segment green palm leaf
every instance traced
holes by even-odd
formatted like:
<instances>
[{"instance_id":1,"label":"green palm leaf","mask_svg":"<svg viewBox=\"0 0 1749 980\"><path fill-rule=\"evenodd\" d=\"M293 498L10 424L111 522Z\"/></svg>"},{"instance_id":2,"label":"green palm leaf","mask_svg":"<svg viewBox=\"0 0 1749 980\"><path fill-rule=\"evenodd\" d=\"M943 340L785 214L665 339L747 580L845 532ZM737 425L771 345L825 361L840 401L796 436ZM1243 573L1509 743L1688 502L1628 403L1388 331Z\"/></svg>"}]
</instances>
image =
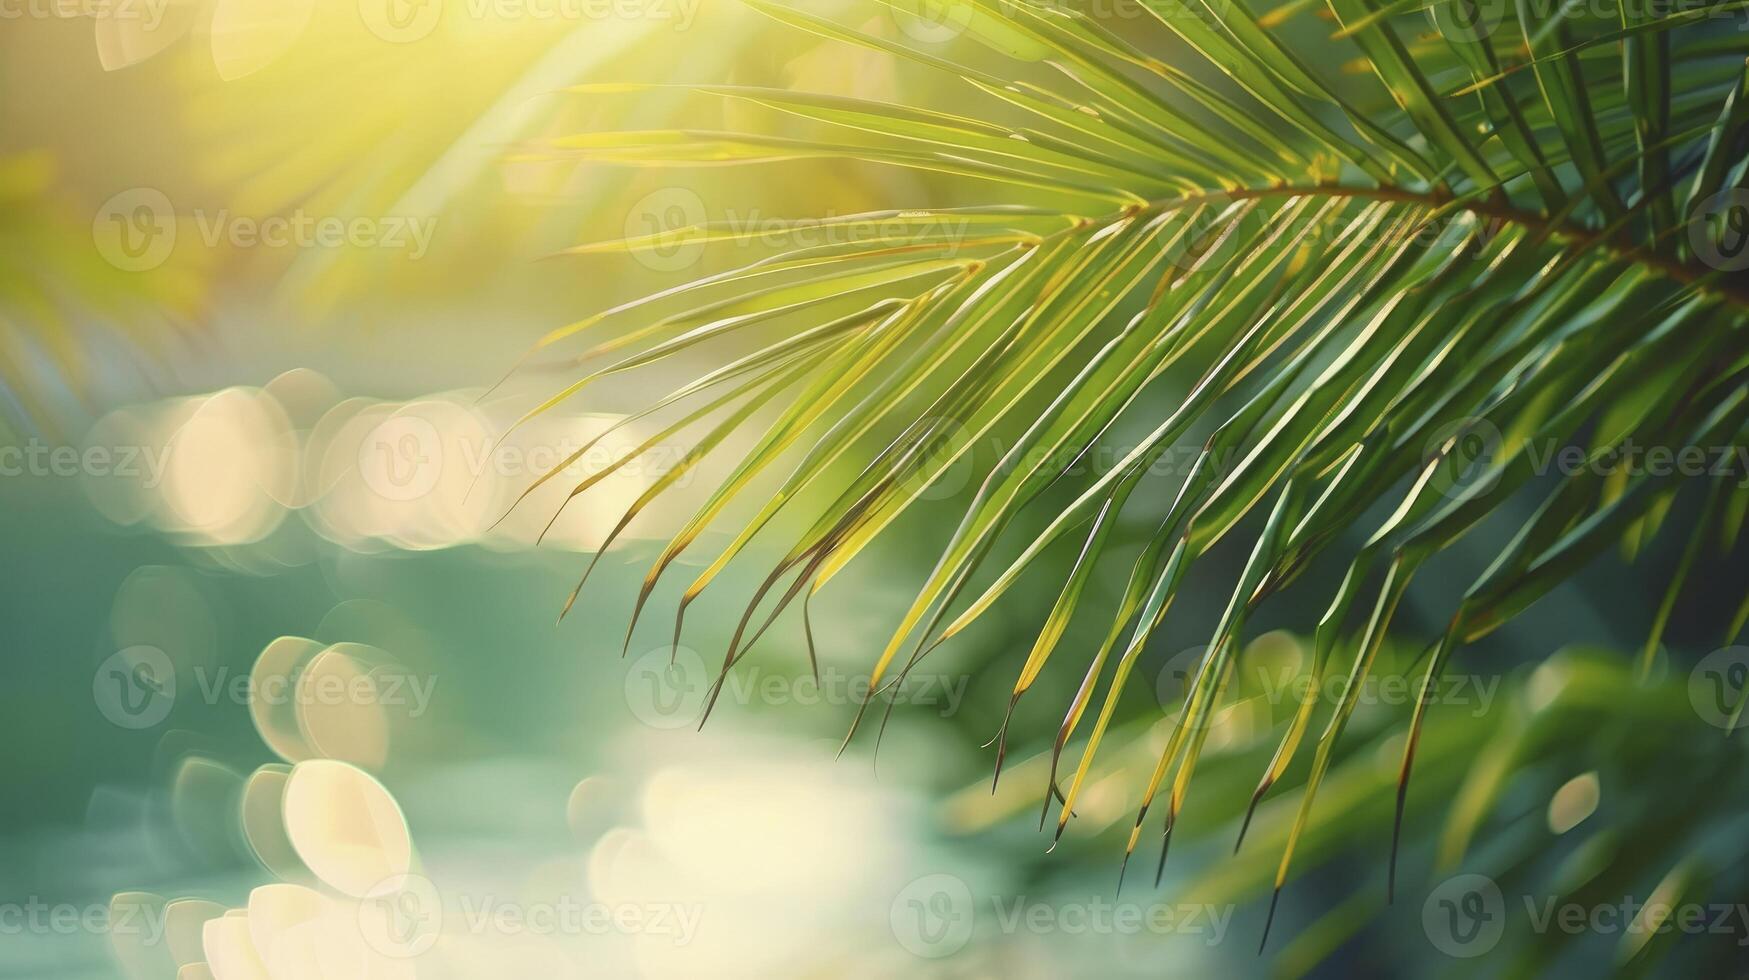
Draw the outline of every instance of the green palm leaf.
<instances>
[{"instance_id":1,"label":"green palm leaf","mask_svg":"<svg viewBox=\"0 0 1749 980\"><path fill-rule=\"evenodd\" d=\"M873 666L873 703L942 643L988 615L1022 576L1060 585L1010 688L1009 714L1051 665L1073 658L1082 678L1056 734L1041 795L1061 800L1060 836L1117 720L1117 699L1184 582L1231 532L1244 528L1254 543L1146 785L1125 852L1134 850L1159 792L1169 841L1258 606L1287 588L1323 593L1329 605L1313 636L1312 679L1345 672L1348 692L1325 720L1294 815L1283 823L1272 887L1280 894L1299 844L1329 832L1314 816L1318 790L1347 784L1333 774L1359 691L1388 645L1399 604L1431 561L1516 498L1541 494L1543 502L1480 580L1450 598L1451 625L1426 658L1422 684L1433 685L1469 642L1499 627L1615 543L1655 534L1682 484L1667 472L1598 473L1594 464L1627 444L1737 448L1749 437L1749 262L1744 59L1728 42L1735 4L1604 21L1523 1L1491 22L1468 0L1402 4L1329 0L1337 31L1324 41L1291 41L1276 31L1302 4L1256 17L1240 2L1146 0L1149 23L1114 26L1054 4L963 0L947 8L967 27L953 44L925 45L771 0L746 1L781 24L894 55L963 89L954 106L895 107L832 96L719 85L697 87L698 96L741 101L810 128L807 135L672 130L563 136L532 152L619 164L683 166L834 158L934 172L989 192L976 207L903 212L915 256L889 238L785 254L584 321L612 337L579 358L637 348L564 389L541 412L603 373L637 368L696 343L724 341L765 370L731 380L776 414L733 413L723 425L757 427L755 447L668 545L643 583L632 628L666 572L714 526L734 535L680 599L682 614L732 563L758 562L753 540L780 538L723 659L724 676L795 599L811 597L894 526L954 465L969 462L983 477ZM1736 531L1749 496L1738 473L1707 482L1708 508L1653 626L1653 651L1683 582L1720 554L1702 543ZM1094 568L1117 560L1112 529L1125 518L1153 526L1115 607L1103 608L1087 585ZM1249 802L1255 812L1299 756L1318 704L1309 696L1296 709ZM731 224L702 224L578 251L633 250L744 239ZM1397 786L1398 827L1426 714L1419 704L1410 723ZM1101 469L1074 465L1136 426L1146 432ZM1063 642L1074 617L1096 620L1103 643L1086 652ZM1185 438L1201 443L1188 470L1161 475L1155 464ZM1065 788L1059 764L1104 688ZM753 488L781 461L795 461L774 495ZM1319 582L1305 571L1329 560L1348 562L1345 575ZM1583 464L1551 468L1549 450L1581 446ZM1207 62L1194 67L1166 49L1167 33ZM994 461L968 450L993 436L1005 449ZM1358 59L1366 76L1330 71ZM730 519L742 497L756 515Z\"/></svg>"}]
</instances>

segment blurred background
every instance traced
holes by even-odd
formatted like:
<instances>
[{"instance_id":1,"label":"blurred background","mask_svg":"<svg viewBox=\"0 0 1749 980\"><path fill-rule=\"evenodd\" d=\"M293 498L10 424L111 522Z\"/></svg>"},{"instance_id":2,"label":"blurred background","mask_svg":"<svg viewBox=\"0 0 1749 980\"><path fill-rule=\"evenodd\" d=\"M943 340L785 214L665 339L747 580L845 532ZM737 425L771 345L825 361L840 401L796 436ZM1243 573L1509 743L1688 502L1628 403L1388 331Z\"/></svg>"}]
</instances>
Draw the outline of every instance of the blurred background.
<instances>
[{"instance_id":1,"label":"blurred background","mask_svg":"<svg viewBox=\"0 0 1749 980\"><path fill-rule=\"evenodd\" d=\"M1638 685L1623 654L1642 640L1659 598L1612 567L1587 575L1455 663L1423 740L1395 902L1383 890L1398 755L1420 656L1448 611L1416 594L1316 809L1266 954L1257 953L1276 865L1297 801L1290 778L1262 805L1242 852L1230 847L1251 791L1296 705L1320 597L1287 595L1258 626L1235 703L1216 722L1193 799L1157 886L1157 813L1120 892L1118 863L1148 776L1244 548L1222 549L1147 651L1061 845L1036 828L1059 710L1080 679L1073 667L1048 673L1014 722L1003 780L992 788L993 737L1050 583L1031 583L906 680L879 744L868 729L838 755L876 654L971 488L946 484L810 609L818 673L797 616L782 619L734 674L701 732L696 724L741 609L731 598L698 603L678 647L667 643L671 588L627 643L629 611L649 561L751 444L730 442L616 535L620 514L686 452L637 411L720 355L689 355L661 381L611 379L520 426L523 414L576 377L574 362L518 362L540 338L597 311L794 246L788 219L978 201L963 180L835 161L793 160L758 168L626 168L569 159L555 139L608 129L743 129L761 109L659 85L732 82L890 99L957 92L916 66L786 29L724 0L0 0L0 549L6 792L0 795L0 977L469 977L1461 975L1494 963L1533 973L1742 968L1749 939L1739 742L1721 737L1749 659L1673 619L1653 682ZM707 221L774 228L765 239L629 255L565 250ZM807 9L878 35L928 43L930 26L872 2L820 2ZM1448 556L1447 584L1473 579L1512 529L1505 525ZM1708 929L1663 929L1642 910L1652 900L1705 908ZM1734 605L1744 582L1697 582L1697 603ZM1680 560L1661 545L1634 572L1656 580ZM612 536L588 589L558 622L576 580ZM632 456L563 510L568 485ZM713 532L681 561L702 566L727 539ZM1571 904L1587 924L1569 931L1544 914ZM1115 598L1127 568L1112 567L1091 587ZM1102 626L1076 622L1067 643L1096 644Z\"/></svg>"}]
</instances>

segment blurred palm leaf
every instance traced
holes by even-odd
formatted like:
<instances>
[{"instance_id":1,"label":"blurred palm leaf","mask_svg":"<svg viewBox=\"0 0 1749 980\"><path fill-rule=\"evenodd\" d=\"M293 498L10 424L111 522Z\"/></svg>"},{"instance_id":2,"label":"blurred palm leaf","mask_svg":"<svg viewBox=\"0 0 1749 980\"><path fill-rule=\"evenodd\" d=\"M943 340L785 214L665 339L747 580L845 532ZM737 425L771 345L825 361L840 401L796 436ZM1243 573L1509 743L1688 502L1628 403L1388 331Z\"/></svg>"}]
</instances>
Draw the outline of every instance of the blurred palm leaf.
<instances>
[{"instance_id":1,"label":"blurred palm leaf","mask_svg":"<svg viewBox=\"0 0 1749 980\"><path fill-rule=\"evenodd\" d=\"M1489 961L1508 976L1549 976L1556 961L1637 976L1657 962L1662 976L1724 974L1740 953L1735 932L1677 945L1652 929L1534 932L1523 903L1612 904L1631 894L1645 902L1734 903L1744 884L1743 792L1727 774L1742 764L1743 745L1719 738L1736 687L1723 673L1749 657L1742 647L1695 672L1660 670L1649 680L1616 651L1572 646L1500 673L1483 664L1446 679L1421 736L1422 787L1406 812L1405 851L1432 873L1400 888L1389 914L1378 907L1390 870L1369 858L1393 828L1398 771L1418 673L1424 669L1426 650L1391 642L1381 651L1319 801L1302 831L1302 846L1340 870L1326 875L1296 916L1305 922L1270 960L1272 976L1305 976L1337 949L1370 930L1363 948L1394 950L1404 963L1425 958L1423 911L1467 875L1486 874L1508 897L1507 928ZM1305 669L1306 643L1273 631L1247 644L1225 708L1211 718L1201 799L1174 830L1174 847L1191 855L1171 894L1177 902L1223 907L1270 894L1281 849L1295 830L1297 800L1282 794L1249 812L1247 773L1270 764L1279 731L1309 693L1325 713L1342 703L1344 680L1331 678L1313 692ZM1088 840L1065 841L1078 855L1127 837L1133 796L1113 787L1141 789L1177 719L1154 715L1113 727L1112 746L1095 765L1075 819ZM981 780L949 796L942 804L942 824L959 834L987 833L1010 823L1030 826L1038 808L1031 786L1004 785L996 794ZM1029 784L1048 773L1053 754L1046 749L1015 760L1016 775ZM1255 840L1250 848L1235 849L1233 831L1244 825Z\"/></svg>"},{"instance_id":2,"label":"blurred palm leaf","mask_svg":"<svg viewBox=\"0 0 1749 980\"><path fill-rule=\"evenodd\" d=\"M80 400L89 393L92 346L105 334L119 336L136 349L161 349L176 331L183 331L203 302L203 270L192 262L175 262L146 277L110 263L95 244L91 213L60 187L55 159L44 151L0 157L0 312L0 427L15 422L23 427L55 430L64 418L64 395Z\"/></svg>"},{"instance_id":3,"label":"blurred palm leaf","mask_svg":"<svg viewBox=\"0 0 1749 980\"><path fill-rule=\"evenodd\" d=\"M725 675L785 608L816 593L963 464L982 479L873 668L874 687L889 690L944 640L968 628L1027 574L1062 585L1013 683L1009 712L1058 657L1066 625L1078 614L1108 624L1097 648L1073 652L1082 680L1064 715L1042 783L1061 800L1055 833L1067 827L1143 650L1187 578L1242 523L1252 545L1170 730L1156 752L1125 847L1132 852L1158 802L1168 841L1217 712L1229 702L1248 617L1329 554L1348 560L1347 573L1300 583L1329 597L1310 655L1311 689L1340 672L1349 682L1321 731L1272 879L1278 895L1362 689L1416 573L1520 493L1542 499L1489 569L1451 602L1450 626L1425 659L1421 684L1434 685L1463 646L1497 628L1615 543L1631 554L1658 531L1684 481L1669 469L1602 467L1628 446L1702 447L1730 465L1709 472L1706 514L1671 588L1731 551L1746 497L1737 455L1749 416L1747 90L1737 2L1607 21L1575 9L1329 0L1329 22L1233 0L1149 0L1104 18L1029 0L880 1L889 18L853 24L772 0L745 2L794 29L883 52L949 79L964 95L919 107L755 87L699 86L698 96L755 106L772 124L751 131L655 130L586 133L551 141L549 155L646 168L855 160L934 174L979 206L922 208L794 225L799 247L589 318L543 339L535 357L595 366L536 413L618 374L707 350L741 352L676 395L741 406L715 423L697 409L673 430L704 423L699 454L746 426L756 443L658 558L642 586L632 626L666 573L708 527L727 525L734 538L684 590L677 618L734 560L758 561L754 540L778 545L721 663ZM707 221L586 249L663 253L738 238L736 227ZM1254 808L1299 755L1319 699L1308 697L1294 714L1251 799ZM1117 559L1131 570L1115 608L1094 608L1091 569ZM1154 528L1138 553L1121 554L1113 526L1141 519ZM1400 753L1406 786L1423 720L1417 709ZM1190 467L1158 472L1182 440L1201 445ZM1554 466L1550 452L1576 446L1578 460ZM1086 465L1114 444L1116 463Z\"/></svg>"},{"instance_id":4,"label":"blurred palm leaf","mask_svg":"<svg viewBox=\"0 0 1749 980\"><path fill-rule=\"evenodd\" d=\"M199 158L202 176L227 190L226 200L241 215L283 214L298 208L310 214L409 218L437 224L435 257L417 263L396 250L312 249L272 273L283 296L314 310L391 291L411 295L455 281L457 271L506 264L553 251L552 242L568 240L633 176L622 171L578 173L579 167L501 167L506 149L607 115L613 125L634 110L641 118L665 118L678 96L657 92L642 100L589 105L554 94L584 79L631 70L677 48L688 50L696 70L711 78L727 72L745 26L699 11L697 24L680 18L688 5L401 4L399 0L376 0L307 10L292 23L273 3L259 9L251 3L231 2L232 19L253 28L212 37L212 59L196 44L178 66L186 88L188 125L211 149ZM416 17L403 35L382 24L402 8ZM227 64L249 62L247 73L226 72ZM214 61L225 84L212 84Z\"/></svg>"}]
</instances>

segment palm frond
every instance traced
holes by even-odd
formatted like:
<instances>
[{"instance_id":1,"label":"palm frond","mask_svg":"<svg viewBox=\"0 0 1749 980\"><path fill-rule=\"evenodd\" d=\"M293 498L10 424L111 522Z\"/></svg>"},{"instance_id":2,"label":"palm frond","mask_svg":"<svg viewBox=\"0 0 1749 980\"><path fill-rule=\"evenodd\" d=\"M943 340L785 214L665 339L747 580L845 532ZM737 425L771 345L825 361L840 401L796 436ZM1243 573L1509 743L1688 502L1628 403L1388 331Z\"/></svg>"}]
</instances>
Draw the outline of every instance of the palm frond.
<instances>
[{"instance_id":1,"label":"palm frond","mask_svg":"<svg viewBox=\"0 0 1749 980\"><path fill-rule=\"evenodd\" d=\"M598 374L657 364L696 344L739 336L781 369L724 382L776 406L770 420L739 411L724 425L762 425L755 448L658 558L642 585L632 628L663 577L710 525L732 523L733 540L683 592L673 633L678 644L685 610L758 535L785 534L721 661L722 678L788 606L815 594L917 505L954 465L970 459L983 478L873 667L870 704L1029 574L1062 582L1012 686L1010 713L1053 660L1074 616L1109 623L1059 727L1041 796L1061 799L1055 834L1066 829L1141 654L1185 580L1235 528L1251 528L1253 545L1149 778L1124 853L1134 852L1159 794L1166 794L1161 862L1258 605L1287 588L1330 589L1306 571L1362 531L1313 637L1312 680L1341 671L1348 684L1321 732L1272 882L1279 896L1365 682L1418 572L1511 500L1536 493L1543 501L1489 569L1457 598L1422 678L1433 686L1463 648L1516 615L1615 543L1653 535L1683 483L1670 471L1599 472L1625 445L1740 448L1749 432L1749 282L1746 278L1745 69L1732 2L1610 21L1523 1L1492 21L1470 0L1406 4L1328 0L1335 33L1322 41L1289 40L1282 26L1306 5L1254 12L1244 0L1145 0L1122 35L1078 9L1023 0L954 0L941 6L960 38L942 46L857 28L772 0L746 2L786 26L883 52L965 86L952 111L772 90L702 85L699 96L741 101L818 128L817 136L674 130L583 134L551 141L544 153L620 165L689 166L845 159L949 175L1001 195L975 209L918 208L890 230L919 252L896 258L893 239L798 249L588 320L575 333L620 332L587 354L639 350L584 377L537 410L576 394ZM1089 570L1117 559L1111 527L1139 514L1155 524L1114 609L1093 609ZM1297 710L1250 801L1257 808L1301 751L1318 703L1311 696ZM723 240L730 232L711 223L581 250L650 249ZM1709 512L1742 515L1747 491L1731 471L1712 484ZM1078 463L1136 423L1148 431L1091 476ZM1158 474L1161 457L1187 437L1203 441L1188 471ZM1418 707L1402 752L1399 819L1425 716ZM1691 545L1675 586L1719 549ZM1060 786L1059 756L1080 736L1080 759ZM755 479L795 459L768 498ZM994 436L1006 449L992 461L969 450ZM745 497L756 516L727 522L731 502ZM1578 446L1577 460L1551 467L1552 448ZM1665 599L1648 650L1670 614Z\"/></svg>"},{"instance_id":2,"label":"palm frond","mask_svg":"<svg viewBox=\"0 0 1749 980\"><path fill-rule=\"evenodd\" d=\"M115 337L137 349L164 349L176 333L191 334L190 323L203 302L205 271L195 258L168 262L148 276L130 269L127 255L105 252L85 205L63 187L56 158L45 150L0 156L0 430L60 432L74 414L70 404L89 401L94 386L92 349Z\"/></svg>"}]
</instances>

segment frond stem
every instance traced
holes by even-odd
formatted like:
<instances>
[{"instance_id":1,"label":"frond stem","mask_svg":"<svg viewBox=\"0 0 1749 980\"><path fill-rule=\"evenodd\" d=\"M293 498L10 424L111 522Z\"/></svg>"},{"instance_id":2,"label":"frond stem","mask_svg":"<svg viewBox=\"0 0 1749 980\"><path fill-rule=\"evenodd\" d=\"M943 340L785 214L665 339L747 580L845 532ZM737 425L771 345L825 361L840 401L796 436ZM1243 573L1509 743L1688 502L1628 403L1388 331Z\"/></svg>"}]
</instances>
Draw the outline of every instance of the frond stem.
<instances>
[{"instance_id":1,"label":"frond stem","mask_svg":"<svg viewBox=\"0 0 1749 980\"><path fill-rule=\"evenodd\" d=\"M1484 218L1490 218L1518 225L1553 239L1562 240L1579 249L1600 248L1616 258L1651 269L1678 284L1723 297L1739 307L1749 308L1749 281L1651 251L1620 234L1594 230L1574 221L1557 221L1541 213L1515 208L1496 199L1466 198L1439 191L1416 191L1393 186L1362 187L1330 183L1316 183L1211 191L1152 201L1142 210L1162 212L1226 201L1274 199L1307 196L1337 197L1417 205L1434 209L1455 207Z\"/></svg>"}]
</instances>

